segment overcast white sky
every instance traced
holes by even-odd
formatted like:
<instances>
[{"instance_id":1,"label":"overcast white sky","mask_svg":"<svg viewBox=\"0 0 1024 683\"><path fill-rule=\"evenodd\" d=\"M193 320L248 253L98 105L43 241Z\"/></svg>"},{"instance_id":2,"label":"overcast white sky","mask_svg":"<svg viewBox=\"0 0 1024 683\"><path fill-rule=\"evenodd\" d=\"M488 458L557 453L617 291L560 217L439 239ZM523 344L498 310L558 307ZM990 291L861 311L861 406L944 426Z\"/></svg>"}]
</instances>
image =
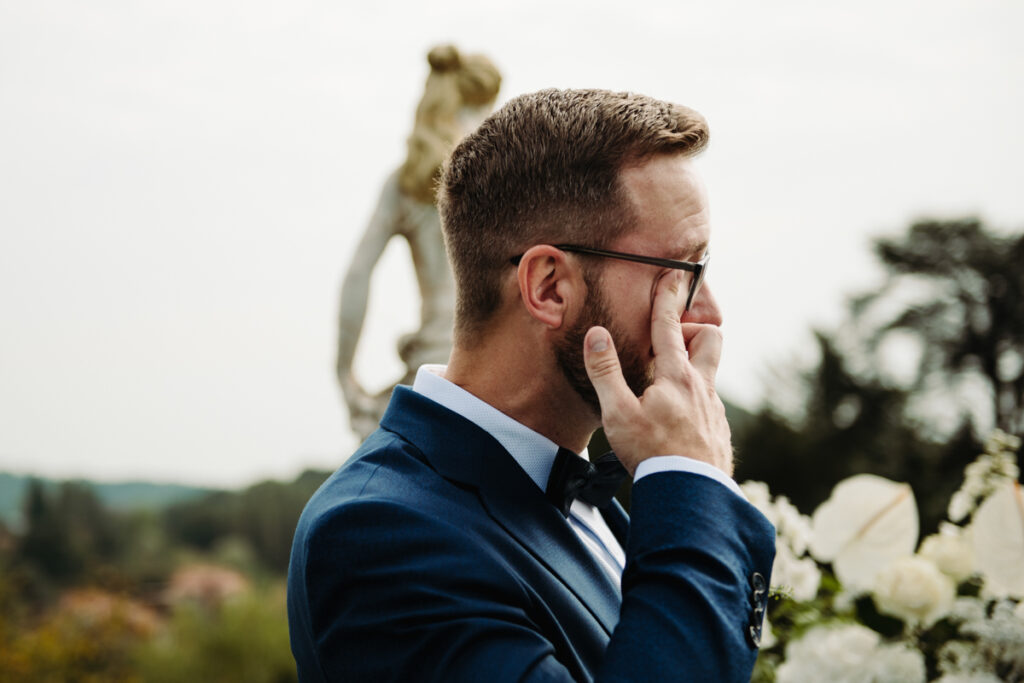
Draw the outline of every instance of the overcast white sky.
<instances>
[{"instance_id":1,"label":"overcast white sky","mask_svg":"<svg viewBox=\"0 0 1024 683\"><path fill-rule=\"evenodd\" d=\"M0 469L108 479L134 477L235 486L266 476L290 477L306 466L335 467L354 447L332 372L339 282L386 174L399 163L426 72L425 52L440 41L488 54L506 74L501 99L544 87L601 87L640 91L698 108L712 123L712 145L701 161L712 196L714 265L709 280L726 312L726 348L720 384L724 396L753 407L763 393L765 368L809 353L808 329L837 322L846 295L878 281L868 249L870 237L899 232L913 217L979 214L995 226L1024 227L1024 42L1024 5L1017 0L724 1L487 3L476 0L365 3L251 0L0 0ZM393 245L378 268L368 328L357 361L370 383L383 384L399 372L393 339L417 326L415 292L402 245Z\"/></svg>"}]
</instances>

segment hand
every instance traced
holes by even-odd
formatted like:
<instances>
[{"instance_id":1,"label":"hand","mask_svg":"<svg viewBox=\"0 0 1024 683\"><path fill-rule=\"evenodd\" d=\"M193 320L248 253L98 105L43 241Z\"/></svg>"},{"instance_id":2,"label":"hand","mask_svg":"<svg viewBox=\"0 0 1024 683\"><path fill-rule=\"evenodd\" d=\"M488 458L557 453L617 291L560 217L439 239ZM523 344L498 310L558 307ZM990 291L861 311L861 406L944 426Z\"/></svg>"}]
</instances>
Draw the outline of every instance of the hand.
<instances>
[{"instance_id":1,"label":"hand","mask_svg":"<svg viewBox=\"0 0 1024 683\"><path fill-rule=\"evenodd\" d=\"M682 455L709 463L731 476L733 470L731 438L723 404L715 391L714 381L721 354L721 330L715 325L680 322L688 291L682 273L676 272L662 278L658 285L652 309L651 336L654 359L654 381L638 399L625 382L611 335L602 327L592 327L585 336L585 367L600 401L606 437L625 468L632 474L642 460L659 455Z\"/></svg>"},{"instance_id":2,"label":"hand","mask_svg":"<svg viewBox=\"0 0 1024 683\"><path fill-rule=\"evenodd\" d=\"M352 430L364 438L376 429L380 417L383 413L383 408L380 397L371 396L351 374L347 374L340 381L343 394L349 413L349 422Z\"/></svg>"}]
</instances>

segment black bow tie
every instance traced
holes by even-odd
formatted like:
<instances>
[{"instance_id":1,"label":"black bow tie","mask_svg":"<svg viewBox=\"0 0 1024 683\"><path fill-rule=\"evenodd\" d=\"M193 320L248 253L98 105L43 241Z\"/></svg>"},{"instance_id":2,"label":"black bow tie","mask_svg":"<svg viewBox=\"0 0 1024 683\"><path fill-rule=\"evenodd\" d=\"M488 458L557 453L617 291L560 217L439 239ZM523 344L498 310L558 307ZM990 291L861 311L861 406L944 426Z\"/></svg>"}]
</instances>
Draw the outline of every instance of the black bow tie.
<instances>
[{"instance_id":1,"label":"black bow tie","mask_svg":"<svg viewBox=\"0 0 1024 683\"><path fill-rule=\"evenodd\" d=\"M599 508L609 503L622 482L628 474L613 452L609 452L592 462L585 459L565 448L559 448L548 481L546 492L547 499L567 517L572 501L578 498Z\"/></svg>"}]
</instances>

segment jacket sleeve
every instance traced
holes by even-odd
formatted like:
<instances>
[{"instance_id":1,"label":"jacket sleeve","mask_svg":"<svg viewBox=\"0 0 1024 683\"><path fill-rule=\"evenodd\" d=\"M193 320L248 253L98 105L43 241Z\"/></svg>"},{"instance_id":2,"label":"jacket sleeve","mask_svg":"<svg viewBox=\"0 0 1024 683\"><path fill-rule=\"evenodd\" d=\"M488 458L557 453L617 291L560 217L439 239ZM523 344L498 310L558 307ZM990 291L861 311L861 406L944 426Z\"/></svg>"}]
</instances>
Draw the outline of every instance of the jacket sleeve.
<instances>
[{"instance_id":1,"label":"jacket sleeve","mask_svg":"<svg viewBox=\"0 0 1024 683\"><path fill-rule=\"evenodd\" d=\"M387 501L362 500L337 508L314 522L303 539L302 597L317 670L299 661L302 681L569 681L575 680L530 615L545 607L495 551L481 547L450 523ZM774 549L774 529L755 508L725 487L701 475L669 472L646 476L635 485L620 617L597 675L598 681L748 681L757 652L748 636L755 605L750 577L759 573L767 585Z\"/></svg>"},{"instance_id":2,"label":"jacket sleeve","mask_svg":"<svg viewBox=\"0 0 1024 683\"><path fill-rule=\"evenodd\" d=\"M620 621L612 635L599 679L610 681L659 680L704 681L749 681L755 661L775 549L775 529L755 507L722 485L696 473L666 472L645 477L634 485Z\"/></svg>"}]
</instances>

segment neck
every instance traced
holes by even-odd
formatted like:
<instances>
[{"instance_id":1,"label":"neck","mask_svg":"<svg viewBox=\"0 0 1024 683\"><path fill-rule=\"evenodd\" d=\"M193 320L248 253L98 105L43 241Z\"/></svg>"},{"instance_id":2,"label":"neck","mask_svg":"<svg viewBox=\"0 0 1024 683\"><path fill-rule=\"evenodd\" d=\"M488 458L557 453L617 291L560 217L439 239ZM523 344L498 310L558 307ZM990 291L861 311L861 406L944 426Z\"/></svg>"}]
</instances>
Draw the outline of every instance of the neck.
<instances>
[{"instance_id":1,"label":"neck","mask_svg":"<svg viewBox=\"0 0 1024 683\"><path fill-rule=\"evenodd\" d=\"M469 348L456 343L445 374L445 378L531 429L545 436L560 446L579 452L583 450L600 421L566 381L542 335L538 338L506 326L504 330L498 329L486 333L483 339Z\"/></svg>"}]
</instances>

